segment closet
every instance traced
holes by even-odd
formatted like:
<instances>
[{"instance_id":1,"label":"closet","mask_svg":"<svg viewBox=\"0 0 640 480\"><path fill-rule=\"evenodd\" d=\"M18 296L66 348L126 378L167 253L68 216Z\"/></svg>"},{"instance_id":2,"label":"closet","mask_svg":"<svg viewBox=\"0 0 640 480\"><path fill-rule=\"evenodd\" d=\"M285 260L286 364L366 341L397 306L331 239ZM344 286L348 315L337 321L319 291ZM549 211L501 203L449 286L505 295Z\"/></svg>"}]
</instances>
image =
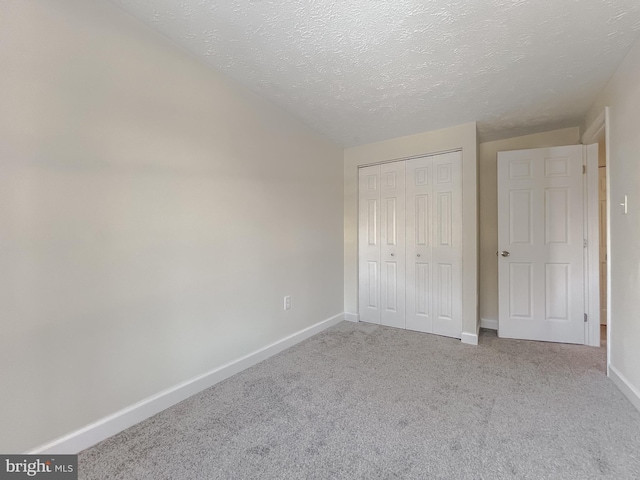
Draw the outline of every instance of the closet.
<instances>
[{"instance_id":1,"label":"closet","mask_svg":"<svg viewBox=\"0 0 640 480\"><path fill-rule=\"evenodd\" d=\"M447 153L359 168L359 225L358 229L359 273L359 312L361 321L460 338L462 331L462 152Z\"/></svg>"}]
</instances>

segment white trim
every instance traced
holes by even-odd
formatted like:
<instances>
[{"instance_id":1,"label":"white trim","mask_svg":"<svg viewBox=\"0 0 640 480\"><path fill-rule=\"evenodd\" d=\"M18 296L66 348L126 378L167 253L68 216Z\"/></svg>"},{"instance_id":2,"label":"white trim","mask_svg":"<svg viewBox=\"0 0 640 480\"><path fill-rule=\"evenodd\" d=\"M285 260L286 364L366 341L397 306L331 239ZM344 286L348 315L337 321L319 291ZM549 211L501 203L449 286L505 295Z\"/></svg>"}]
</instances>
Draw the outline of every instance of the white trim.
<instances>
[{"instance_id":1,"label":"white trim","mask_svg":"<svg viewBox=\"0 0 640 480\"><path fill-rule=\"evenodd\" d=\"M98 443L226 379L318 333L341 322L345 317L344 313L340 313L279 340L244 356L196 377L162 391L114 413L71 433L35 448L27 453L34 454L75 454Z\"/></svg>"},{"instance_id":2,"label":"white trim","mask_svg":"<svg viewBox=\"0 0 640 480\"><path fill-rule=\"evenodd\" d=\"M582 144L587 145L593 143L597 143L600 135L605 131L607 122L606 121L607 114L606 113L607 106L592 123L586 130L582 137Z\"/></svg>"},{"instance_id":3,"label":"white trim","mask_svg":"<svg viewBox=\"0 0 640 480\"><path fill-rule=\"evenodd\" d=\"M483 328L493 330L498 330L498 320L496 319L487 319L481 318L480 323L480 327Z\"/></svg>"},{"instance_id":4,"label":"white trim","mask_svg":"<svg viewBox=\"0 0 640 480\"><path fill-rule=\"evenodd\" d=\"M359 314L355 313L344 312L344 320L346 321L355 322L359 322Z\"/></svg>"},{"instance_id":5,"label":"white trim","mask_svg":"<svg viewBox=\"0 0 640 480\"><path fill-rule=\"evenodd\" d=\"M613 365L609 364L608 367L609 376L613 382L636 409L640 411L640 391L631 384Z\"/></svg>"},{"instance_id":6,"label":"white trim","mask_svg":"<svg viewBox=\"0 0 640 480\"><path fill-rule=\"evenodd\" d=\"M599 198L598 178L599 174L598 167L598 144L584 145L586 166L585 191L585 232L587 243L585 255L585 305L588 321L585 327L585 345L600 347L600 265L599 253L600 249L599 242Z\"/></svg>"},{"instance_id":7,"label":"white trim","mask_svg":"<svg viewBox=\"0 0 640 480\"><path fill-rule=\"evenodd\" d=\"M611 332L613 327L611 313L612 306L611 301L611 293L612 289L611 282L611 203L611 191L610 178L611 174L610 163L611 159L610 150L610 109L606 105L604 109L606 163L607 167L606 184L606 196L607 222L606 226L607 260L607 283L606 292L607 314L607 365L611 365Z\"/></svg>"},{"instance_id":8,"label":"white trim","mask_svg":"<svg viewBox=\"0 0 640 480\"><path fill-rule=\"evenodd\" d=\"M479 340L479 335L480 323L478 322L477 324L476 333L472 333L462 332L461 337L461 342L465 344L474 345L478 346Z\"/></svg>"},{"instance_id":9,"label":"white trim","mask_svg":"<svg viewBox=\"0 0 640 480\"><path fill-rule=\"evenodd\" d=\"M478 345L478 336L479 335L470 333L464 332L461 335L461 341L463 344L474 345Z\"/></svg>"}]
</instances>

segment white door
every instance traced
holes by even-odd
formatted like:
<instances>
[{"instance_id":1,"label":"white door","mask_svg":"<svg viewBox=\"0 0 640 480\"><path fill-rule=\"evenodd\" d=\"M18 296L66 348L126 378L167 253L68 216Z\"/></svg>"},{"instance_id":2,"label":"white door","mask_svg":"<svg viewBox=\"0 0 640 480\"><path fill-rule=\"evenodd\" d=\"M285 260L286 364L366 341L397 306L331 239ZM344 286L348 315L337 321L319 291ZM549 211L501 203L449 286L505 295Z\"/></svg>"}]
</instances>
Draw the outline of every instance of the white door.
<instances>
[{"instance_id":1,"label":"white door","mask_svg":"<svg viewBox=\"0 0 640 480\"><path fill-rule=\"evenodd\" d=\"M498 153L499 337L583 344L585 340L584 234L583 169L584 147L580 145Z\"/></svg>"},{"instance_id":2,"label":"white door","mask_svg":"<svg viewBox=\"0 0 640 480\"><path fill-rule=\"evenodd\" d=\"M380 239L381 247L381 271L380 284L381 324L394 327L405 328L405 166L405 162L394 162L380 165L381 227Z\"/></svg>"},{"instance_id":3,"label":"white door","mask_svg":"<svg viewBox=\"0 0 640 480\"><path fill-rule=\"evenodd\" d=\"M407 245L406 325L407 329L430 333L433 333L432 256L432 234L433 228L432 221L433 215L432 172L433 162L432 157L425 157L406 161L406 190L407 194L406 209Z\"/></svg>"},{"instance_id":4,"label":"white door","mask_svg":"<svg viewBox=\"0 0 640 480\"><path fill-rule=\"evenodd\" d=\"M461 338L462 325L462 152L449 153L361 168L359 172L359 309L361 321Z\"/></svg>"},{"instance_id":5,"label":"white door","mask_svg":"<svg viewBox=\"0 0 640 480\"><path fill-rule=\"evenodd\" d=\"M462 160L461 152L450 153L414 159L406 161L407 235L407 311L406 328L414 330L460 338L462 329L462 266L461 262L462 248L462 180L461 176Z\"/></svg>"},{"instance_id":6,"label":"white door","mask_svg":"<svg viewBox=\"0 0 640 480\"><path fill-rule=\"evenodd\" d=\"M434 296L434 324L433 333L460 338L462 330L462 151L433 156L433 164L434 182L433 186L434 202L434 234L432 254L434 286L433 292Z\"/></svg>"},{"instance_id":7,"label":"white door","mask_svg":"<svg viewBox=\"0 0 640 480\"><path fill-rule=\"evenodd\" d=\"M379 291L380 263L380 215L379 211L380 205L380 166L372 166L359 169L359 234L358 238L359 262L359 313L361 321L379 324L381 320Z\"/></svg>"},{"instance_id":8,"label":"white door","mask_svg":"<svg viewBox=\"0 0 640 480\"><path fill-rule=\"evenodd\" d=\"M367 322L405 328L405 170L404 161L361 168L359 172L359 290L360 320Z\"/></svg>"},{"instance_id":9,"label":"white door","mask_svg":"<svg viewBox=\"0 0 640 480\"><path fill-rule=\"evenodd\" d=\"M604 325L607 323L607 233L606 184L607 166L599 166L599 175L598 179L599 187L599 246L600 284L600 323Z\"/></svg>"}]
</instances>

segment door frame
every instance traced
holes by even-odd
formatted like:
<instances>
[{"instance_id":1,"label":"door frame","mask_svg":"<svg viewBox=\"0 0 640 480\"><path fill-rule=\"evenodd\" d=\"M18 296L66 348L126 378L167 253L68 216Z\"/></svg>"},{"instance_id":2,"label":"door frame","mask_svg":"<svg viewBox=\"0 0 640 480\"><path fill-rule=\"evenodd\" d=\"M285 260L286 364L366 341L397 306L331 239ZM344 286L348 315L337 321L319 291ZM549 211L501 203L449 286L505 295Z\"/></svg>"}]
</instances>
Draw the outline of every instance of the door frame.
<instances>
[{"instance_id":1,"label":"door frame","mask_svg":"<svg viewBox=\"0 0 640 480\"><path fill-rule=\"evenodd\" d=\"M605 150L606 160L606 164L609 171L610 163L610 108L606 105L603 110L588 127L582 137L582 143L585 145L597 142L599 137L604 133L606 146ZM611 262L607 260L607 279L606 292L607 314L607 375L609 376L609 369L611 353L611 330L614 322L611 316ZM606 184L606 205L607 215L606 226L607 248L607 259L611 259L611 231L610 227L611 217L611 204L610 175L607 175ZM596 185L596 190L588 192L597 196L597 182Z\"/></svg>"}]
</instances>

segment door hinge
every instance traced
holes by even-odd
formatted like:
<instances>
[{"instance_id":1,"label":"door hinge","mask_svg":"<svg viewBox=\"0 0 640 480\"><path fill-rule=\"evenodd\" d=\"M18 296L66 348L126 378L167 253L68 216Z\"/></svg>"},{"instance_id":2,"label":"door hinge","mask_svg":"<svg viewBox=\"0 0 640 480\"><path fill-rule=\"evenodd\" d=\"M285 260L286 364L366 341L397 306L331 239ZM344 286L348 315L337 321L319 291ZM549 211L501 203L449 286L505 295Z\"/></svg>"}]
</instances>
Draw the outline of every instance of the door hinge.
<instances>
[{"instance_id":1,"label":"door hinge","mask_svg":"<svg viewBox=\"0 0 640 480\"><path fill-rule=\"evenodd\" d=\"M586 248L587 248L588 244L586 239L584 239L583 242L583 247Z\"/></svg>"},{"instance_id":2,"label":"door hinge","mask_svg":"<svg viewBox=\"0 0 640 480\"><path fill-rule=\"evenodd\" d=\"M586 165L584 165L582 166L583 174L586 174Z\"/></svg>"},{"instance_id":3,"label":"door hinge","mask_svg":"<svg viewBox=\"0 0 640 480\"><path fill-rule=\"evenodd\" d=\"M584 313L584 322L587 323L588 321L588 317L587 313Z\"/></svg>"}]
</instances>

